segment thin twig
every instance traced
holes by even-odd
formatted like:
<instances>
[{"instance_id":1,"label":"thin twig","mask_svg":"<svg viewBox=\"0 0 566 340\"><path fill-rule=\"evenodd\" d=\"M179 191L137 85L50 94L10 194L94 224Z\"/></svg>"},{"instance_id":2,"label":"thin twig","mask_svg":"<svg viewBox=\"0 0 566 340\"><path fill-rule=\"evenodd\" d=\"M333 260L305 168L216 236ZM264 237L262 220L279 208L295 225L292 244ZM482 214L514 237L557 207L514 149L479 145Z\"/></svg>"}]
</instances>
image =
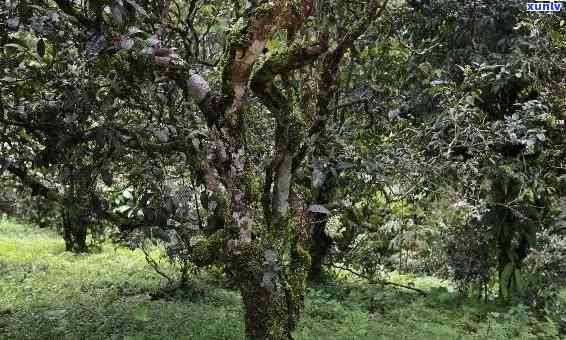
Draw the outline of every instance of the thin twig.
<instances>
[{"instance_id":1,"label":"thin twig","mask_svg":"<svg viewBox=\"0 0 566 340\"><path fill-rule=\"evenodd\" d=\"M338 265L332 264L332 267L339 269L345 270L357 276L366 280L371 284L375 284L388 285L415 291L424 296L425 296L429 295L425 291L417 288L406 285L401 284L385 280L375 280L355 271L349 268L340 266Z\"/></svg>"},{"instance_id":2,"label":"thin twig","mask_svg":"<svg viewBox=\"0 0 566 340\"><path fill-rule=\"evenodd\" d=\"M163 277L167 280L170 285L174 283L174 281L171 277L166 274L159 268L159 264L153 259L143 244L139 247L144 254L146 261L150 267L152 267L156 273Z\"/></svg>"},{"instance_id":3,"label":"thin twig","mask_svg":"<svg viewBox=\"0 0 566 340\"><path fill-rule=\"evenodd\" d=\"M200 212L199 203L199 199L197 196L197 190L194 177L192 175L191 177L191 182L194 195L194 198L196 206L196 210L198 219L199 227L201 231L204 229L203 222Z\"/></svg>"}]
</instances>

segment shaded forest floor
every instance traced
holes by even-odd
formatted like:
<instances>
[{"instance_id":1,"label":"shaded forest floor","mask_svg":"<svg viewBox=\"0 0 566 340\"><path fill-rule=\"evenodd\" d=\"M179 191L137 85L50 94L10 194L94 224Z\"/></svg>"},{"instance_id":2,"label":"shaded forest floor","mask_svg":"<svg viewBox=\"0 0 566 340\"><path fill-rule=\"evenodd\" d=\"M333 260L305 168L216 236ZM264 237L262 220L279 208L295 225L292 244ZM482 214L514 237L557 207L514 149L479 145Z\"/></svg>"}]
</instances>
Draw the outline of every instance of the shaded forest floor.
<instances>
[{"instance_id":1,"label":"shaded forest floor","mask_svg":"<svg viewBox=\"0 0 566 340\"><path fill-rule=\"evenodd\" d=\"M0 221L0 339L244 339L240 300L237 292L219 287L212 279L201 278L195 286L200 294L190 294L173 299L152 299L150 294L164 283L153 271L147 268L143 256L139 253L106 245L102 252L86 255L75 255L65 252L62 239L53 232ZM555 339L556 329L551 321L537 320L531 316L526 308L519 306L507 308L467 301L460 304L454 294L440 286L441 282L432 278L416 279L416 286L432 292L428 297L422 297L409 291L369 286L362 283L344 281L310 289L305 315L295 334L296 339Z\"/></svg>"}]
</instances>

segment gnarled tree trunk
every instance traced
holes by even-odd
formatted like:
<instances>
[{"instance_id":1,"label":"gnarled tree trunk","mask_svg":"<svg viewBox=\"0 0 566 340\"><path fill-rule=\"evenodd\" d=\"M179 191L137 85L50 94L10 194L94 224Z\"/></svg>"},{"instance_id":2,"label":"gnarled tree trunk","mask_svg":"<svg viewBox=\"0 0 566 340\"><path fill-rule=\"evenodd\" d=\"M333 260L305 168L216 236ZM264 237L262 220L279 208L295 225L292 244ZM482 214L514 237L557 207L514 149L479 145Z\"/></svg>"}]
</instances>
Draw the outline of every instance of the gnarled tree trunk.
<instances>
[{"instance_id":1,"label":"gnarled tree trunk","mask_svg":"<svg viewBox=\"0 0 566 340\"><path fill-rule=\"evenodd\" d=\"M303 310L306 291L306 271L308 267L308 254L295 251L291 253L292 262L288 268L273 268L275 254L255 248L250 248L249 252L240 256L236 265L245 314L246 335L251 339L292 339L291 334L295 328Z\"/></svg>"},{"instance_id":2,"label":"gnarled tree trunk","mask_svg":"<svg viewBox=\"0 0 566 340\"><path fill-rule=\"evenodd\" d=\"M202 265L213 263L227 266L234 275L234 279L239 285L245 309L246 335L253 339L289 339L303 308L307 275L310 264L310 255L303 248L290 217L289 197L295 174L319 135L324 131L327 114L329 87L319 93L319 105L325 109L313 114L315 121L312 127L307 128L294 107L294 100L278 87L278 77L288 80L294 71L326 54L322 68L324 72L321 81L334 86L341 58L354 42L379 15L386 1L371 0L367 5L367 13L338 39L336 47L328 52L328 33L321 32L319 40L313 43L306 34L302 40L294 38L303 22L313 13L314 0L276 0L267 2L250 1L250 7L228 32L220 69L222 80L219 92L212 89L204 78L197 74L191 74L188 80L189 63L171 55L171 48L148 48L150 61L183 88L185 94L196 100L208 125L205 151L196 146L190 138L184 147L197 182L206 188L207 209L213 223L203 228L206 239L195 246L195 263ZM250 96L250 88L271 114L276 126L273 154L264 176L256 171L250 160L247 144L247 101ZM102 24L79 11L71 3L55 0L61 10L76 19L76 24L91 28ZM288 37L287 47L266 56L260 67L254 67L263 55L268 39L285 30ZM264 178L263 196L255 186L257 178ZM264 216L258 218L255 207L263 205Z\"/></svg>"}]
</instances>

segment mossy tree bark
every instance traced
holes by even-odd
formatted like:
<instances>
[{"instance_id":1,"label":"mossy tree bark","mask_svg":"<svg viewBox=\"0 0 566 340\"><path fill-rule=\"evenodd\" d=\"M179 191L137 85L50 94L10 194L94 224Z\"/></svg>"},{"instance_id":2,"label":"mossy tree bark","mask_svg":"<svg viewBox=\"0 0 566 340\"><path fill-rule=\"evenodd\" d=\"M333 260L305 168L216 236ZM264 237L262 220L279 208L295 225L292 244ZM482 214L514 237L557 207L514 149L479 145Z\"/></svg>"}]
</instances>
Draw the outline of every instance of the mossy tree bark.
<instances>
[{"instance_id":1,"label":"mossy tree bark","mask_svg":"<svg viewBox=\"0 0 566 340\"><path fill-rule=\"evenodd\" d=\"M202 258L227 263L240 289L245 309L246 335L252 339L289 339L302 309L306 287L305 274L308 267L308 254L302 250L294 235L294 227L289 218L289 196L292 180L293 156L299 142L296 136L298 123L292 113L290 101L276 85L274 80L277 75L285 74L315 59L326 50L325 44L292 45L282 53L273 54L259 68L252 78L252 70L263 50L267 40L276 30L298 26L312 11L311 0L294 3L283 1L255 6L247 20L232 29L224 56L222 78L222 92L218 94L212 92L205 80L196 75L191 78L188 92L193 93L209 123L214 140L209 145L206 158L200 161L199 180L208 190L208 201L213 208L212 216L219 209L225 209L224 228L207 228L211 238L218 236L222 245L222 254ZM251 228L254 204L260 200L257 190L252 183L259 174L254 173L246 155L245 118L250 79L252 89L276 120L276 136L274 154L266 181L273 183L264 194L268 196L268 204L264 206L265 219L261 230L254 230L259 239L253 241ZM216 247L207 247L203 244L203 255Z\"/></svg>"},{"instance_id":2,"label":"mossy tree bark","mask_svg":"<svg viewBox=\"0 0 566 340\"><path fill-rule=\"evenodd\" d=\"M339 67L344 53L351 45L380 14L383 4L373 0L369 6L370 14L362 19L340 38L334 50L328 51L327 35L322 34L317 43L299 43L289 39L287 47L268 56L252 75L252 69L268 37L278 29L287 29L294 32L312 10L311 0L295 3L281 1L271 5L258 5L245 25L232 29L224 59L222 95L215 100L207 85L191 93L202 93L201 108L207 117L210 107L221 107L222 116L211 119L229 139L229 144L220 138L216 140L207 158L211 163L201 163L204 181L211 192L223 193L227 206L226 227L234 237L225 242L224 253L239 285L245 307L246 335L252 339L289 339L303 310L307 276L311 263L311 258L293 224L289 204L289 197L294 179L294 172L316 145L315 140L323 134L328 116L329 95L335 93ZM247 171L248 163L245 157L245 127L243 123L249 82L251 89L273 116L276 126L273 156L265 170L262 196L249 186L254 176ZM319 94L315 123L310 129L305 127L288 93L278 85L277 78L286 79L292 77L293 72L316 60L323 56L320 79L322 89ZM250 229L250 206L260 202L263 207L263 227L256 231L258 239L252 241ZM203 84L200 79L192 84ZM302 138L305 130L308 138Z\"/></svg>"},{"instance_id":3,"label":"mossy tree bark","mask_svg":"<svg viewBox=\"0 0 566 340\"><path fill-rule=\"evenodd\" d=\"M303 309L310 255L304 248L293 221L289 200L296 171L316 145L317 137L324 132L328 111L328 92L335 90L336 79L342 57L352 44L379 15L387 1L371 0L366 8L367 14L337 39L335 48L328 52L328 34L320 34L317 42L298 42L295 36L302 24L313 12L315 0L277 0L268 2L252 1L244 16L228 32L223 57L219 65L222 79L219 91L213 90L206 80L198 74L191 74L187 63L171 56L154 54L150 59L154 65L183 88L185 94L197 102L209 126L205 148L195 148L189 137L185 146L188 160L197 183L206 189L205 195L210 224L202 229L206 237L195 246L195 261L197 265L218 264L228 267L240 289L245 307L246 335L253 339L289 339ZM248 154L246 119L248 115L247 101L250 96L250 88L274 118L276 128L273 152L264 174L258 173L249 159ZM323 56L321 83L330 81L319 94L319 108L315 114L315 123L310 127L306 126L288 93L278 86L279 79L289 79L293 72L316 60ZM268 39L286 30L288 38L287 47L268 54L261 65L256 65L262 56ZM98 24L63 1L55 1L63 11L77 20L77 24L88 27ZM257 178L264 178L263 193L255 185ZM263 206L263 216L258 216L256 208Z\"/></svg>"},{"instance_id":4,"label":"mossy tree bark","mask_svg":"<svg viewBox=\"0 0 566 340\"><path fill-rule=\"evenodd\" d=\"M238 276L245 314L246 335L250 339L292 339L291 335L299 319L303 309L306 290L305 278L308 265L308 254L300 249L290 252L291 261L286 268L277 268L275 253L270 250L263 250L257 247L251 247L248 252L237 258L234 266L238 271Z\"/></svg>"}]
</instances>

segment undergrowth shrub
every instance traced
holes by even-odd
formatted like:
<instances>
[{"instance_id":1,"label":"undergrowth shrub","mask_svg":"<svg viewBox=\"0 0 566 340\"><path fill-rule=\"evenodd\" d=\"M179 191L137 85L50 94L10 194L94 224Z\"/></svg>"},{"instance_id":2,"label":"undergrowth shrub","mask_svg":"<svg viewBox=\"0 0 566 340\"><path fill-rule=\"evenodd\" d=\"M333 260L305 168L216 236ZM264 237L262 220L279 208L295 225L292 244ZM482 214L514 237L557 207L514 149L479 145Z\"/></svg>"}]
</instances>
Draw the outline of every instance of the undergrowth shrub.
<instances>
[{"instance_id":1,"label":"undergrowth shrub","mask_svg":"<svg viewBox=\"0 0 566 340\"><path fill-rule=\"evenodd\" d=\"M458 290L462 295L466 295L474 288L479 288L481 293L481 289L487 285L491 276L491 269L495 263L490 251L491 240L486 226L474 222L470 222L465 224L448 229L443 236L443 246L446 258L446 275L455 282Z\"/></svg>"},{"instance_id":2,"label":"undergrowth shrub","mask_svg":"<svg viewBox=\"0 0 566 340\"><path fill-rule=\"evenodd\" d=\"M539 246L537 249L532 250L525 260L525 267L527 274L528 287L526 294L529 304L537 310L559 316L566 317L566 306L562 305L560 294L566 283L566 236L547 230L537 234Z\"/></svg>"}]
</instances>

